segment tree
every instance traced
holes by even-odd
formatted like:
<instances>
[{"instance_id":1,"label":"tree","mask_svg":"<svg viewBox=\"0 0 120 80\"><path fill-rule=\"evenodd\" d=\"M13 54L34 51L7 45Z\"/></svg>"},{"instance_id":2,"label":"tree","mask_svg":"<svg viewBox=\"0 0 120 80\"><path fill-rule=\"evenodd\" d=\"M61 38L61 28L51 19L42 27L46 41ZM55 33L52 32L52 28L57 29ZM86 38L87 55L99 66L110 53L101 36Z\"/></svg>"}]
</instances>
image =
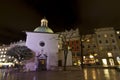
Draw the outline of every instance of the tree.
<instances>
[{"instance_id":1,"label":"tree","mask_svg":"<svg viewBox=\"0 0 120 80\"><path fill-rule=\"evenodd\" d=\"M19 61L17 62L19 62L23 61L28 60L34 57L34 52L31 50L26 46L21 46L17 45L13 47L8 50L7 49L6 55L13 57Z\"/></svg>"},{"instance_id":2,"label":"tree","mask_svg":"<svg viewBox=\"0 0 120 80\"><path fill-rule=\"evenodd\" d=\"M64 53L64 66L63 70L66 70L67 57L69 51L68 47L69 49L69 44L67 44L70 40L74 32L73 31L70 35L69 33L69 37L67 33L63 34L65 33L62 34L61 32L58 37L62 42L62 49Z\"/></svg>"}]
</instances>

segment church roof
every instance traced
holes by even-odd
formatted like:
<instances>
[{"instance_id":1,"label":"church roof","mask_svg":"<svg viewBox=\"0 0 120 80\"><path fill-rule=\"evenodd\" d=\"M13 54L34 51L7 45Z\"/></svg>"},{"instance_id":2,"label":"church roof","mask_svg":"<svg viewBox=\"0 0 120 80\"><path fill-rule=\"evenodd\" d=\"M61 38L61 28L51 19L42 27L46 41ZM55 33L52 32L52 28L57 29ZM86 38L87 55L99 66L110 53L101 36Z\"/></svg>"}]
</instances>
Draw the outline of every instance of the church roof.
<instances>
[{"instance_id":1,"label":"church roof","mask_svg":"<svg viewBox=\"0 0 120 80\"><path fill-rule=\"evenodd\" d=\"M44 18L41 20L41 26L39 26L33 30L35 31L33 32L37 32L48 33L54 33L52 29L48 27L48 20Z\"/></svg>"},{"instance_id":2,"label":"church roof","mask_svg":"<svg viewBox=\"0 0 120 80\"><path fill-rule=\"evenodd\" d=\"M48 33L53 33L52 29L51 29L48 27L41 26L37 27L34 31L35 32L42 32L45 33L43 32Z\"/></svg>"}]
</instances>

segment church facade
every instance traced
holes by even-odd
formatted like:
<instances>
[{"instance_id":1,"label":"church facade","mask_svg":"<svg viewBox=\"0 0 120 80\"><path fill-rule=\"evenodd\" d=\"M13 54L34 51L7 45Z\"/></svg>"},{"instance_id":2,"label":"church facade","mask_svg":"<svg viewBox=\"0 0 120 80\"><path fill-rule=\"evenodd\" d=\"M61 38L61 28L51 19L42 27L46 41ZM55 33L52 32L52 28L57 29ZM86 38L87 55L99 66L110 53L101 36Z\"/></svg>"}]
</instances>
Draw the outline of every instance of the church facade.
<instances>
[{"instance_id":1,"label":"church facade","mask_svg":"<svg viewBox=\"0 0 120 80\"><path fill-rule=\"evenodd\" d=\"M31 49L31 50L35 52L35 58L34 62L33 62L36 69L34 69L34 70L38 69L36 70L50 70L55 69L58 65L58 54L57 56L58 50L58 41L57 37L58 39L58 34L54 34L54 32L48 27L48 23L47 18L46 20L45 18L41 20L41 26L37 27L33 32L26 32L27 37L26 38L26 46Z\"/></svg>"}]
</instances>

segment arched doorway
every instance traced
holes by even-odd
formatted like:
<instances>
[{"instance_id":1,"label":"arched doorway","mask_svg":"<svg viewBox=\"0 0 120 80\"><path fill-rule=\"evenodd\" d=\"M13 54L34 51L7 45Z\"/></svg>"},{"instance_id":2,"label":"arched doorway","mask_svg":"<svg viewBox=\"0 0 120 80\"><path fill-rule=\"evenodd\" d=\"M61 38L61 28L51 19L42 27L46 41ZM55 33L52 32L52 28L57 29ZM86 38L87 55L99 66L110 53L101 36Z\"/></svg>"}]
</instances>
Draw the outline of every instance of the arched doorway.
<instances>
[{"instance_id":1,"label":"arched doorway","mask_svg":"<svg viewBox=\"0 0 120 80\"><path fill-rule=\"evenodd\" d=\"M46 59L38 59L38 71L42 71L46 70Z\"/></svg>"},{"instance_id":2,"label":"arched doorway","mask_svg":"<svg viewBox=\"0 0 120 80\"><path fill-rule=\"evenodd\" d=\"M38 56L37 57L38 64L37 69L39 71L43 71L47 70L46 65L47 67L47 55L45 54L41 54Z\"/></svg>"}]
</instances>

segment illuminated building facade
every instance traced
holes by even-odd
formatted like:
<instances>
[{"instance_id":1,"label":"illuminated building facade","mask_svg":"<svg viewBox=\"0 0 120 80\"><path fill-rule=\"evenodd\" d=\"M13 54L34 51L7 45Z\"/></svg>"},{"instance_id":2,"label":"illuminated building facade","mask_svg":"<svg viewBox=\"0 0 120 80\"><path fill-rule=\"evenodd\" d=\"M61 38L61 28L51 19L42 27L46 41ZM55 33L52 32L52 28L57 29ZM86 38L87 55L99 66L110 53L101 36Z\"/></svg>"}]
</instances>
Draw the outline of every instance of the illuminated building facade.
<instances>
[{"instance_id":1,"label":"illuminated building facade","mask_svg":"<svg viewBox=\"0 0 120 80\"><path fill-rule=\"evenodd\" d=\"M6 56L6 53L8 49L10 49L11 47L14 47L15 45L25 45L25 41L22 41L22 40L19 41L18 42L11 43L10 45L2 45L2 46L0 46L0 67L5 67L5 66L8 66L8 67L14 66L15 63L17 63L17 60L16 61L14 57ZM13 60L13 62L10 61ZM14 60L13 59L14 59Z\"/></svg>"},{"instance_id":2,"label":"illuminated building facade","mask_svg":"<svg viewBox=\"0 0 120 80\"><path fill-rule=\"evenodd\" d=\"M81 63L81 53L83 56L83 63L86 64L98 65L109 66L120 65L120 31L115 31L114 28L110 27L106 28L99 28L95 29L95 33L93 34L82 35L81 40L80 38L79 29L74 29L76 30L71 29L70 31L67 31L55 33L48 27L48 22L46 19L42 19L41 22L41 26L37 27L33 32L26 32L27 36L26 39L26 43L25 41L21 41L14 43L9 44L11 45L6 45L0 46L0 66L7 62L6 57L6 50L7 50L11 47L15 46L16 45L25 45L29 48L36 53L34 64L30 65L32 66L31 68L33 69L33 65L38 66L35 68L42 69L51 70L58 66L63 66L64 64L64 59L63 44L64 44L61 38L59 40L59 36L64 34L68 47L67 66L78 65L78 67ZM82 42L82 47L81 45Z\"/></svg>"},{"instance_id":3,"label":"illuminated building facade","mask_svg":"<svg viewBox=\"0 0 120 80\"><path fill-rule=\"evenodd\" d=\"M94 34L89 34L85 35L82 35L82 41L81 39L82 43L82 47L83 59L83 63L86 65L94 64L98 64L98 57L97 59L98 55L98 47L96 39L96 35Z\"/></svg>"},{"instance_id":4,"label":"illuminated building facade","mask_svg":"<svg viewBox=\"0 0 120 80\"><path fill-rule=\"evenodd\" d=\"M0 67L2 67L4 63L7 63L7 59L5 58L7 58L6 55L6 51L8 50L9 46L5 45L1 45L3 46L0 46Z\"/></svg>"},{"instance_id":5,"label":"illuminated building facade","mask_svg":"<svg viewBox=\"0 0 120 80\"><path fill-rule=\"evenodd\" d=\"M116 30L116 37L118 44L119 50L120 48L120 30ZM120 65L120 52L119 54L116 59L117 59L118 64Z\"/></svg>"},{"instance_id":6,"label":"illuminated building facade","mask_svg":"<svg viewBox=\"0 0 120 80\"><path fill-rule=\"evenodd\" d=\"M114 28L111 27L107 28L101 28L95 29L97 43L98 45L99 54L98 52L99 58L99 63L105 66L111 65L110 66L118 65L119 64L120 56L120 51L118 41L116 37L116 30L115 32Z\"/></svg>"}]
</instances>

